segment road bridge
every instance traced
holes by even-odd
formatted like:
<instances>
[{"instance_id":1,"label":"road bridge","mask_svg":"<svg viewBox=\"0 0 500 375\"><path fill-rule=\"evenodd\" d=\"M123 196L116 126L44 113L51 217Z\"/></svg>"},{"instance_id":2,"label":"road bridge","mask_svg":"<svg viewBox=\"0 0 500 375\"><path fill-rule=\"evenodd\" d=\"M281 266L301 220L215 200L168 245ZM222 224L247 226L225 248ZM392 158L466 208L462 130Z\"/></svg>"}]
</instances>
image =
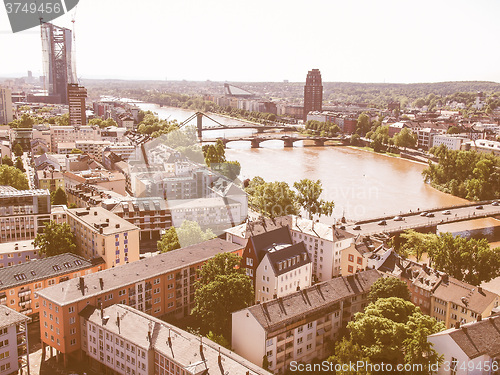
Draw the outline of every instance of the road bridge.
<instances>
[{"instance_id":1,"label":"road bridge","mask_svg":"<svg viewBox=\"0 0 500 375\"><path fill-rule=\"evenodd\" d=\"M251 148L259 148L261 143L270 140L280 140L284 142L284 147L293 147L295 142L302 141L310 141L314 144L310 146L325 146L327 142L339 142L334 144L330 143L329 145L336 146L343 146L345 140L341 138L329 137L320 137L296 135L283 135L283 133L273 133L269 134L259 134L247 136L226 137L210 139L203 139L203 142L211 143L221 139L225 147L228 143L236 141L246 141L251 142Z\"/></svg>"},{"instance_id":2,"label":"road bridge","mask_svg":"<svg viewBox=\"0 0 500 375\"><path fill-rule=\"evenodd\" d=\"M500 205L494 201L485 201L481 202L471 203L457 206L445 207L424 211L409 212L396 216L384 217L356 222L345 226L345 230L353 234L365 236L379 234L396 235L406 230L413 229L417 231L435 232L438 225L480 218L500 216Z\"/></svg>"}]
</instances>

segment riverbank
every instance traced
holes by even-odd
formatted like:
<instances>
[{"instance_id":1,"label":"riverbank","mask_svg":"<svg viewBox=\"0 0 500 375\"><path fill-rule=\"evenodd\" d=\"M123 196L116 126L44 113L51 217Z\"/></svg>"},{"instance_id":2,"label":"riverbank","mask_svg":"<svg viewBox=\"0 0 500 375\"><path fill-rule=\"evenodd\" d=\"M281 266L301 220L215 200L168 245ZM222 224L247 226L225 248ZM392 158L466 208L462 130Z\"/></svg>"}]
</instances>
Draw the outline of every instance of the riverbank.
<instances>
[{"instance_id":1,"label":"riverbank","mask_svg":"<svg viewBox=\"0 0 500 375\"><path fill-rule=\"evenodd\" d=\"M424 162L422 162L415 160L410 159L401 157L400 155L393 153L384 152L384 153L379 152L375 152L371 147L365 146L364 147L360 146L356 146L348 145L349 146L344 146L346 147L372 153L378 155L394 158L411 162L422 165L428 166L428 164Z\"/></svg>"}]
</instances>

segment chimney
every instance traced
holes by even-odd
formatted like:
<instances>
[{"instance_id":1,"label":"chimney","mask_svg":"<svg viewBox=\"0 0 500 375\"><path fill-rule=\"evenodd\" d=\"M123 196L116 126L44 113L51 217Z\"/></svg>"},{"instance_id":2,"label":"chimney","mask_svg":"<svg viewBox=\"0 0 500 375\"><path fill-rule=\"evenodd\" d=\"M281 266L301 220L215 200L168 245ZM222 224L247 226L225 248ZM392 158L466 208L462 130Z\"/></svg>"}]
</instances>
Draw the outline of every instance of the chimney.
<instances>
[{"instance_id":1,"label":"chimney","mask_svg":"<svg viewBox=\"0 0 500 375\"><path fill-rule=\"evenodd\" d=\"M169 331L168 342L167 340L168 345L171 349L172 346L172 343L170 333L170 329L169 327Z\"/></svg>"},{"instance_id":2,"label":"chimney","mask_svg":"<svg viewBox=\"0 0 500 375\"><path fill-rule=\"evenodd\" d=\"M483 294L483 290L482 287L478 287L478 293Z\"/></svg>"},{"instance_id":3,"label":"chimney","mask_svg":"<svg viewBox=\"0 0 500 375\"><path fill-rule=\"evenodd\" d=\"M477 318L478 323L479 322L482 321L482 316L480 313Z\"/></svg>"},{"instance_id":4,"label":"chimney","mask_svg":"<svg viewBox=\"0 0 500 375\"><path fill-rule=\"evenodd\" d=\"M84 294L84 287L85 289L84 279L83 277L79 277L79 287L82 293L83 296Z\"/></svg>"},{"instance_id":5,"label":"chimney","mask_svg":"<svg viewBox=\"0 0 500 375\"><path fill-rule=\"evenodd\" d=\"M103 290L104 284L103 279L101 276L99 279L99 282L101 290Z\"/></svg>"},{"instance_id":6,"label":"chimney","mask_svg":"<svg viewBox=\"0 0 500 375\"><path fill-rule=\"evenodd\" d=\"M220 347L219 348L218 361L219 367L222 363L222 359L220 351Z\"/></svg>"},{"instance_id":7,"label":"chimney","mask_svg":"<svg viewBox=\"0 0 500 375\"><path fill-rule=\"evenodd\" d=\"M120 228L120 224L118 222L115 227L118 228Z\"/></svg>"},{"instance_id":8,"label":"chimney","mask_svg":"<svg viewBox=\"0 0 500 375\"><path fill-rule=\"evenodd\" d=\"M459 329L460 327L460 322L458 321L456 322L455 323L455 329Z\"/></svg>"}]
</instances>

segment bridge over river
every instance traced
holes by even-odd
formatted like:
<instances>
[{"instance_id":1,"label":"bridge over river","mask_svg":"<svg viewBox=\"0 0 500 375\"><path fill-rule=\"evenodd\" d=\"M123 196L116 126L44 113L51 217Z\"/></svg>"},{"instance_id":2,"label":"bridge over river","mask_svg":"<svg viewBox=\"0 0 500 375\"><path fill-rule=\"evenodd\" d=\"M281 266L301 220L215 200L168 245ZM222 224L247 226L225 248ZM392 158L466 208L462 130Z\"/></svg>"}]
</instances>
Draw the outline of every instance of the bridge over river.
<instances>
[{"instance_id":1,"label":"bridge over river","mask_svg":"<svg viewBox=\"0 0 500 375\"><path fill-rule=\"evenodd\" d=\"M500 217L500 205L494 201L483 201L461 205L428 210L424 212L420 211L410 212L394 217L382 217L374 219L359 221L345 226L345 230L353 234L365 236L377 234L382 234L394 235L402 232L406 230L413 229L418 231L435 232L438 225L480 218L491 217Z\"/></svg>"},{"instance_id":2,"label":"bridge over river","mask_svg":"<svg viewBox=\"0 0 500 375\"><path fill-rule=\"evenodd\" d=\"M269 133L267 134L258 134L247 136L223 137L210 139L204 138L203 141L208 143L215 142L220 139L226 148L228 143L238 141L246 141L251 142L251 148L259 148L262 142L273 140L279 140L283 141L285 147L293 147L295 142L302 141L310 141L310 144L304 146L323 146L327 145L334 146L342 146L350 143L342 138L305 136L297 134L289 135L283 135L283 133Z\"/></svg>"}]
</instances>

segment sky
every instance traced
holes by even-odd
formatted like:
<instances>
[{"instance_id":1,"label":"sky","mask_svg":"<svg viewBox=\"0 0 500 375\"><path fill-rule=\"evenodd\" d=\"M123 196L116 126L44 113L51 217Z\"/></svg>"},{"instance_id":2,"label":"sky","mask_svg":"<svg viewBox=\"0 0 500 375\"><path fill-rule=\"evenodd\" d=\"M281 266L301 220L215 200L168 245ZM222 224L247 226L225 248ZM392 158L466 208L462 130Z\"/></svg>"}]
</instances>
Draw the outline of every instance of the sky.
<instances>
[{"instance_id":1,"label":"sky","mask_svg":"<svg viewBox=\"0 0 500 375\"><path fill-rule=\"evenodd\" d=\"M319 68L324 82L373 82L404 83L478 80L500 82L500 47L498 49L500 0L423 0L419 1L397 0L167 0L80 0L77 9L53 21L56 25L71 28L73 17L76 42L77 76L83 79L98 78L244 82L242 81L304 82L308 70ZM42 75L40 27L13 34L11 30L6 12L0 4L0 76L26 76L29 69L36 76Z\"/></svg>"}]
</instances>

